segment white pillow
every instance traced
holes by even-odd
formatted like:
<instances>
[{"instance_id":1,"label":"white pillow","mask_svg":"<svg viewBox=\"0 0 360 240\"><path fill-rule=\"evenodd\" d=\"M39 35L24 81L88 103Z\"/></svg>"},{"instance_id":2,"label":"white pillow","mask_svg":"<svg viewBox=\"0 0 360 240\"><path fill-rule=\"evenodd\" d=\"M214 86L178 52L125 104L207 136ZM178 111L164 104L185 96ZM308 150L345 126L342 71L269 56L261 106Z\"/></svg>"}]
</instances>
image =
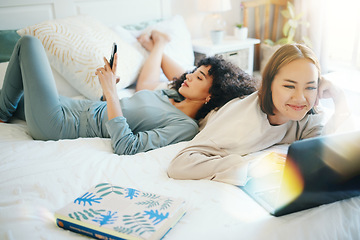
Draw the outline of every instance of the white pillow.
<instances>
[{"instance_id":1,"label":"white pillow","mask_svg":"<svg viewBox=\"0 0 360 240\"><path fill-rule=\"evenodd\" d=\"M170 57L174 60L178 62L184 69L192 69L194 65L194 56L191 39L191 35L187 27L183 17L180 15L176 15L170 18L160 21L155 21L151 22L148 26L144 23L140 23L139 26L131 25L133 26L116 26L112 28L122 39L136 48L146 58L148 55L147 51L141 46L136 39L139 36L143 33L149 33L153 30L157 30L163 32L167 34L171 37L171 41L167 45L164 51ZM142 29L143 25L146 28Z\"/></svg>"},{"instance_id":2,"label":"white pillow","mask_svg":"<svg viewBox=\"0 0 360 240\"><path fill-rule=\"evenodd\" d=\"M115 32L98 21L94 18L87 16L75 16L62 19L46 21L17 31L19 35L31 35L40 39L44 46L51 65L55 69L76 89L87 98L97 100L102 96L102 90L98 78L95 74L96 69L104 65L103 57L110 58L113 41L118 44L118 62L117 75L120 76L120 81L117 85L118 90L124 88L135 82L137 78L144 61L144 56L133 47L121 39Z\"/></svg>"}]
</instances>

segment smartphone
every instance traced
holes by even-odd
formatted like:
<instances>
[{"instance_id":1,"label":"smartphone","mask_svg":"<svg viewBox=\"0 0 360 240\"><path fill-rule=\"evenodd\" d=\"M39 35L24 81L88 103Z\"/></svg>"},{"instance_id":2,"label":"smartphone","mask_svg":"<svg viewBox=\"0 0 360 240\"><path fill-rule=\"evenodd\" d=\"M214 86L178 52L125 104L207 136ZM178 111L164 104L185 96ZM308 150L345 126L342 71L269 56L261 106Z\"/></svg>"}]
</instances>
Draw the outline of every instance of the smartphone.
<instances>
[{"instance_id":1,"label":"smartphone","mask_svg":"<svg viewBox=\"0 0 360 240\"><path fill-rule=\"evenodd\" d=\"M112 69L114 60L114 56L117 51L117 44L114 42L113 44L111 56L110 59L110 63L109 61L110 65L111 69Z\"/></svg>"}]
</instances>

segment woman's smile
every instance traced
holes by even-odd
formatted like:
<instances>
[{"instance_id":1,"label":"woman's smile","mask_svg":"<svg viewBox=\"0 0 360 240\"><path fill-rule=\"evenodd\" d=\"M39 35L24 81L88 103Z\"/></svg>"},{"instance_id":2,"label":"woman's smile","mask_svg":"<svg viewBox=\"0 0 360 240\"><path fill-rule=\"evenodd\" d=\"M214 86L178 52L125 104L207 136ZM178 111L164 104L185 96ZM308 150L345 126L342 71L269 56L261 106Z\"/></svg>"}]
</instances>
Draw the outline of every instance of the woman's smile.
<instances>
[{"instance_id":1,"label":"woman's smile","mask_svg":"<svg viewBox=\"0 0 360 240\"><path fill-rule=\"evenodd\" d=\"M305 109L306 109L306 105L299 105L287 104L287 106L296 111L301 111Z\"/></svg>"}]
</instances>

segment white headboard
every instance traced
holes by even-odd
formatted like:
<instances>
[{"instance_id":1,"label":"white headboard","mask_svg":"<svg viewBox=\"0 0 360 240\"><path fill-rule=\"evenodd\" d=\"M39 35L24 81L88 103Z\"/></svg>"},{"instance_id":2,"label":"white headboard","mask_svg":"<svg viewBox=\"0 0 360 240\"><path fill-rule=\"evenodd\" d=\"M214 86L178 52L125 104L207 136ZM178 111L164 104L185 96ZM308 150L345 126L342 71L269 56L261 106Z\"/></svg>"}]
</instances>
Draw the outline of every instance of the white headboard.
<instances>
[{"instance_id":1,"label":"white headboard","mask_svg":"<svg viewBox=\"0 0 360 240\"><path fill-rule=\"evenodd\" d=\"M47 20L56 19L77 15L84 14L92 16L96 18L108 26L132 24L150 20L170 17L171 13L170 0L0 0L0 30L18 29Z\"/></svg>"}]
</instances>

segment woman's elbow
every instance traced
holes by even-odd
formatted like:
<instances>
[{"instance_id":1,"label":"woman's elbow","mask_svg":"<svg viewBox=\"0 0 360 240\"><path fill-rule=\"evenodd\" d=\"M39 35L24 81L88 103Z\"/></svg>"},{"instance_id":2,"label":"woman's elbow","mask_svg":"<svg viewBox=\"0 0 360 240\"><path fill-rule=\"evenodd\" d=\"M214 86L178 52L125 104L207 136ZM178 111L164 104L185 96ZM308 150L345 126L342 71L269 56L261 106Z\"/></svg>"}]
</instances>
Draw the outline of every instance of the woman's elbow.
<instances>
[{"instance_id":1,"label":"woman's elbow","mask_svg":"<svg viewBox=\"0 0 360 240\"><path fill-rule=\"evenodd\" d=\"M180 153L171 161L169 166L167 170L167 173L170 178L182 180L187 179L192 179L195 177L191 175L192 165L189 161L191 159L188 153L187 152L183 152L181 153Z\"/></svg>"},{"instance_id":2,"label":"woman's elbow","mask_svg":"<svg viewBox=\"0 0 360 240\"><path fill-rule=\"evenodd\" d=\"M171 162L167 170L167 173L170 178L181 180L196 180L204 178L202 175L201 166L200 169L197 163L196 165L196 160L194 159L192 154L185 152L183 152L175 157Z\"/></svg>"},{"instance_id":3,"label":"woman's elbow","mask_svg":"<svg viewBox=\"0 0 360 240\"><path fill-rule=\"evenodd\" d=\"M173 160L170 164L167 170L168 177L175 179L185 179L184 176L184 172L183 170L176 161L176 159L173 159Z\"/></svg>"}]
</instances>

